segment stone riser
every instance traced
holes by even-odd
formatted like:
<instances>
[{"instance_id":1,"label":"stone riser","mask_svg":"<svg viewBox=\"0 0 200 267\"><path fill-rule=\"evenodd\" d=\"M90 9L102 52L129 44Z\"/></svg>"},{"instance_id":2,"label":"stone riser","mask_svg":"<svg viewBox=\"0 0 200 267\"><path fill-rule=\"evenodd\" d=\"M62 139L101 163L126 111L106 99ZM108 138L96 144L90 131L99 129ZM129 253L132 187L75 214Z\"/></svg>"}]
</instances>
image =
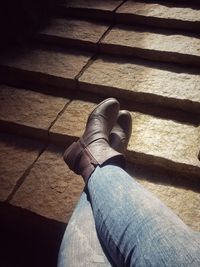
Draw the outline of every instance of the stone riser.
<instances>
[{"instance_id":1,"label":"stone riser","mask_svg":"<svg viewBox=\"0 0 200 267\"><path fill-rule=\"evenodd\" d=\"M80 8L66 8L62 6L61 7L57 7L56 13L62 16L72 16L76 18L87 19L91 19L97 21L104 21L112 23L114 22L115 15L114 12L105 10L101 10L86 8L88 9Z\"/></svg>"},{"instance_id":2,"label":"stone riser","mask_svg":"<svg viewBox=\"0 0 200 267\"><path fill-rule=\"evenodd\" d=\"M96 103L87 101L75 100L71 101L65 98L50 96L35 92L3 86L1 90L1 110L0 127L6 132L23 135L27 137L36 138L46 142L56 143L63 147L67 147L71 143L79 138L83 132L87 118L90 112L94 107ZM128 160L133 163L146 165L146 164L170 170L192 177L200 177L200 163L197 158L199 151L198 144L200 136L200 128L182 123L176 123L171 120L164 119L160 119L150 115L137 112L131 112L133 120L133 125L132 134L128 149ZM154 138L158 139L155 146L154 142ZM18 106L14 105L16 100ZM168 144L166 148L166 141Z\"/></svg>"},{"instance_id":3,"label":"stone riser","mask_svg":"<svg viewBox=\"0 0 200 267\"><path fill-rule=\"evenodd\" d=\"M40 32L32 41L46 44L42 49L26 47L26 52L18 46L15 53L8 54L10 59L0 63L0 80L15 87L0 85L0 127L2 131L0 141L1 158L0 201L1 225L4 232L2 238L5 243L2 261L20 265L19 257L25 266L30 263L30 254L19 256L21 251L29 253L29 244L34 252L32 264L36 261L37 266L56 265L57 255L65 227L84 187L82 179L67 168L62 156L65 148L82 135L89 112L104 98L114 96L121 102L121 109L128 109L133 119L133 129L127 152L128 166L127 170L136 180L162 200L168 206L189 226L195 230L200 231L199 197L200 187L200 79L199 73L200 59L198 42L193 46L193 40L200 38L193 32L200 32L200 16L195 16L196 7L191 16L186 17L190 12L186 9L194 3L199 4L198 0L187 1L182 0L181 4L186 3L183 12L179 11L175 19L162 12L155 14L139 15L123 7L130 1L108 0L88 0L84 1L72 0L72 6L78 2L84 6L89 4L95 8L62 7L53 12L73 17L67 29L69 36L63 34L70 20L66 18L66 25L56 24L52 33ZM177 40L158 40L161 44L170 43L165 51L165 45L155 48L141 47L134 43L135 35L127 35L134 28L125 25L139 25L138 30L144 24L144 33L155 33L161 36L179 35ZM168 1L166 6L178 5L180 1ZM152 37L144 43L157 45ZM74 17L86 19L81 21L73 23ZM10 241L14 243L14 251L10 251ZM10 252L16 258L9 261ZM156 63L156 61L175 63L175 64ZM41 262L38 257L44 249ZM168 34L164 29L173 29ZM48 252L52 253L47 263ZM19 244L18 240L22 240L23 246ZM65 48L77 48L76 51ZM122 43L128 39L129 43ZM159 13L164 17L159 18ZM4 250L9 251L5 255Z\"/></svg>"},{"instance_id":4,"label":"stone riser","mask_svg":"<svg viewBox=\"0 0 200 267\"><path fill-rule=\"evenodd\" d=\"M200 178L200 167L197 167L190 165L177 162L171 161L165 158L159 157L138 152L132 150L128 150L127 155L127 160L131 163L136 164L140 164L144 166L158 168L165 170L171 171L179 175L183 175L185 177L189 177L192 181L192 179L196 180L196 179ZM51 143L60 146L64 148L68 147L74 141L78 140L78 136L71 136L59 133L54 132L52 133L47 130L31 127L26 125L22 125L11 122L7 122L0 120L0 125L2 132L20 135L24 137L35 139L42 141L46 143Z\"/></svg>"},{"instance_id":5,"label":"stone riser","mask_svg":"<svg viewBox=\"0 0 200 267\"><path fill-rule=\"evenodd\" d=\"M89 92L93 94L98 94L104 97L108 97L112 96L118 98L129 101L133 98L133 102L143 103L154 105L167 108L179 109L183 111L196 113L200 113L200 102L196 101L192 101L188 99L180 99L172 96L168 97L163 95L151 92L144 92L142 91L136 92L133 90L129 90L112 86L108 86L95 83L85 82L82 77L80 80L58 77L44 73L32 72L30 71L17 69L9 67L1 68L2 78L2 82L6 83L7 82L12 85L18 83L22 86L27 83L34 84L37 86L47 86L58 88L62 89L62 91L66 91L66 95L70 93L71 89L74 92L80 90L84 92Z\"/></svg>"},{"instance_id":6,"label":"stone riser","mask_svg":"<svg viewBox=\"0 0 200 267\"><path fill-rule=\"evenodd\" d=\"M88 83L79 81L81 82L78 83L81 91L86 92L95 93L103 96L106 97L112 96L121 99L130 101L132 98L134 102L136 102L146 104L150 104L154 106L155 105L161 108L163 107L177 109L188 112L200 113L200 103L191 101L189 100L183 100L171 97L166 97L164 96L151 93L136 92L122 89L114 87L105 86L93 83L93 84Z\"/></svg>"},{"instance_id":7,"label":"stone riser","mask_svg":"<svg viewBox=\"0 0 200 267\"><path fill-rule=\"evenodd\" d=\"M153 27L158 28L180 30L194 32L200 32L200 22L185 21L176 19L168 19L152 17L148 16L148 17L140 15L132 14L128 14L118 13L120 14L115 14L115 22L130 25L142 25L148 27Z\"/></svg>"},{"instance_id":8,"label":"stone riser","mask_svg":"<svg viewBox=\"0 0 200 267\"><path fill-rule=\"evenodd\" d=\"M56 12L58 14L64 16L72 16L78 18L85 19L89 19L101 21L105 21L116 24L137 25L151 26L157 28L171 29L187 31L196 32L200 32L200 23L199 19L195 20L190 20L178 18L173 18L169 15L167 18L163 17L156 17L156 15L142 15L132 12L134 13L123 12L123 6L127 4L122 5L122 10L116 3L116 11L112 10L103 10L99 7L89 8L86 3L86 7L74 7L58 6ZM199 2L194 2L190 1L189 6L187 1L185 6L182 2L183 13L187 8L195 8L199 9L199 6L193 6L193 4L199 4ZM175 3L179 6L180 6L180 3Z\"/></svg>"},{"instance_id":9,"label":"stone riser","mask_svg":"<svg viewBox=\"0 0 200 267\"><path fill-rule=\"evenodd\" d=\"M59 45L64 47L75 48L80 50L87 51L95 53L98 53L99 51L99 45L96 43L89 41L73 39L63 37L59 36L54 36L43 34L38 34L35 39L36 40L40 42L42 42L46 44L52 44Z\"/></svg>"},{"instance_id":10,"label":"stone riser","mask_svg":"<svg viewBox=\"0 0 200 267\"><path fill-rule=\"evenodd\" d=\"M172 63L178 64L183 66L200 67L200 56L193 55L187 54L182 51L184 53L179 53L171 51L164 51L160 50L146 49L138 47L132 47L120 45L103 43L104 42L97 43L81 40L67 38L56 36L52 36L43 34L39 34L36 38L36 40L47 44L59 45L65 47L74 48L85 51L89 51L97 54L102 53L100 54L114 55L122 57L130 57L134 58L134 57L148 60L161 62Z\"/></svg>"},{"instance_id":11,"label":"stone riser","mask_svg":"<svg viewBox=\"0 0 200 267\"><path fill-rule=\"evenodd\" d=\"M199 67L200 65L200 57L191 55L190 54L178 53L174 52L164 51L145 49L138 47L133 47L123 46L112 44L100 43L100 50L101 54L116 55L121 57L122 56L129 57L127 58L133 57L154 61L179 64L185 66Z\"/></svg>"},{"instance_id":12,"label":"stone riser","mask_svg":"<svg viewBox=\"0 0 200 267\"><path fill-rule=\"evenodd\" d=\"M181 64L183 66L188 65L196 67L200 66L200 57L198 49L200 43L197 35L189 35L186 33L177 32L173 31L153 30L150 27L148 32L146 28L138 27L132 27L127 29L126 27L122 26L109 27L105 25L97 24L90 22L91 32L99 28L99 32L95 39L89 38L88 23L83 28L81 20L74 20L73 26L72 20L57 19L52 21L52 24L59 23L59 27L55 28L51 25L42 31L36 36L36 40L41 42L67 47L77 48L80 50L90 51L97 54L100 53L104 53L114 55L143 58L148 60ZM73 32L75 24L76 26L76 31L85 32L88 36L86 37L79 38L74 34L67 32L71 30ZM67 26L70 22L72 25L68 27L66 33L62 29ZM194 52L194 54L191 54L191 45ZM82 22L87 23L87 20Z\"/></svg>"}]
</instances>

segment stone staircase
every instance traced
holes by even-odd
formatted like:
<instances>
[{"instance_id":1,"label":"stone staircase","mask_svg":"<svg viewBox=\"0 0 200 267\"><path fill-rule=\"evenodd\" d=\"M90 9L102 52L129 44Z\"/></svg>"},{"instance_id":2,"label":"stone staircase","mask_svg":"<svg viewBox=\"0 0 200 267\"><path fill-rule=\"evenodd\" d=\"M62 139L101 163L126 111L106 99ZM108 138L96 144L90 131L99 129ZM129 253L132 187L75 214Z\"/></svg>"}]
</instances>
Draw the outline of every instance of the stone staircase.
<instances>
[{"instance_id":1,"label":"stone staircase","mask_svg":"<svg viewBox=\"0 0 200 267\"><path fill-rule=\"evenodd\" d=\"M181 217L183 221L195 230L200 231L200 74L200 6L198 1L161 1L79 0L69 1L63 0L58 3L54 10L54 15L45 27L41 28L28 42L10 47L3 51L0 62L0 123L1 127L0 152L1 161L0 196L1 227L3 235L4 248L1 252L4 266L39 266L55 266L57 253L63 232L84 185L81 178L70 171L65 165L62 159L63 150L81 135L89 113L101 100L111 96L119 100L122 108L130 111L133 119L133 129L127 155L129 163L128 172L161 199ZM10 253L9 240L15 236L13 252L15 257L9 258ZM36 251L37 261L33 257L32 249ZM21 247L16 248L19 242Z\"/></svg>"}]
</instances>

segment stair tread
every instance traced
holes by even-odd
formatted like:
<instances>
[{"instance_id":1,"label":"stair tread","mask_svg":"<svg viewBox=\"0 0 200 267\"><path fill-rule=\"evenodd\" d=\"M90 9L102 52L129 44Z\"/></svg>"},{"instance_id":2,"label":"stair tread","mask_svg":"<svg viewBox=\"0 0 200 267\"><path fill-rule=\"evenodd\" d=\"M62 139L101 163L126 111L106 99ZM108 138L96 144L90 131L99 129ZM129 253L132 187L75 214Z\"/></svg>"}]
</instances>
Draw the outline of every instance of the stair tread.
<instances>
[{"instance_id":1,"label":"stair tread","mask_svg":"<svg viewBox=\"0 0 200 267\"><path fill-rule=\"evenodd\" d=\"M50 20L50 21L43 30L40 31L40 34L42 34L59 37L85 41L88 42L97 43L101 37L108 28L108 24L89 21L85 20L59 18L55 18Z\"/></svg>"},{"instance_id":2,"label":"stair tread","mask_svg":"<svg viewBox=\"0 0 200 267\"><path fill-rule=\"evenodd\" d=\"M199 112L200 96L200 78L199 74L190 73L186 73L187 69L165 64L158 64L140 60L114 59L111 57L100 57L92 63L79 79L79 83L80 89L101 94L112 95L118 97L135 100L141 102L148 102L152 104L161 104L164 106L170 106L190 111Z\"/></svg>"},{"instance_id":3,"label":"stair tread","mask_svg":"<svg viewBox=\"0 0 200 267\"><path fill-rule=\"evenodd\" d=\"M166 52L166 59L168 58L170 53L176 53L184 55L194 56L199 57L200 55L200 40L198 35L185 35L178 32L162 30L151 30L150 32L148 28L120 26L120 25L114 27L104 38L100 43L121 46L131 48L135 48L151 50L152 52L157 51ZM172 61L172 58L167 59ZM120 54L120 49L118 53ZM151 56L154 57L154 55Z\"/></svg>"},{"instance_id":4,"label":"stair tread","mask_svg":"<svg viewBox=\"0 0 200 267\"><path fill-rule=\"evenodd\" d=\"M48 130L52 123L57 117L58 113L62 110L69 101L69 99L43 94L38 92L11 87L4 85L0 85L0 124L5 123L9 124L9 123L13 124L12 129L14 132L14 125L19 125L22 129L22 133L26 134L23 126L30 128L33 134L35 129L47 138L48 134Z\"/></svg>"},{"instance_id":5,"label":"stair tread","mask_svg":"<svg viewBox=\"0 0 200 267\"><path fill-rule=\"evenodd\" d=\"M76 175L71 171L68 168L64 162L62 156L63 151L62 151L51 145L44 152L40 157L26 178L26 179L9 203L13 205L27 209L46 217L57 220L57 221L68 222L69 219L75 205L84 186L82 178ZM193 228L194 230L199 231L199 215L198 211L199 203L199 194L194 191L182 188L177 188L168 184L149 182L148 179L150 176L154 177L158 177L158 171L149 171L145 173L143 169L141 173L140 167L135 164L133 172L129 166L128 172L132 174L137 181L156 195L178 215L182 218L184 222ZM167 174L162 176L163 180L168 179Z\"/></svg>"},{"instance_id":6,"label":"stair tread","mask_svg":"<svg viewBox=\"0 0 200 267\"><path fill-rule=\"evenodd\" d=\"M128 0L122 5L117 9L116 13L121 14L131 14L141 16L159 18L166 19L171 20L169 19L196 22L200 22L200 9L194 6L189 6L181 5L181 3L175 3L163 2L159 3L158 1L153 3L149 2L141 1L136 1Z\"/></svg>"},{"instance_id":7,"label":"stair tread","mask_svg":"<svg viewBox=\"0 0 200 267\"><path fill-rule=\"evenodd\" d=\"M13 135L4 134L0 133L0 167L1 171L0 188L0 201L5 201L13 191L16 185L21 178L25 172L37 158L43 147L43 144L37 141L26 138L21 137L17 137Z\"/></svg>"},{"instance_id":8,"label":"stair tread","mask_svg":"<svg viewBox=\"0 0 200 267\"><path fill-rule=\"evenodd\" d=\"M22 75L24 80L32 80L37 78L37 74L43 74L48 76L48 78L53 77L63 78L66 79L73 80L87 62L91 55L90 53L82 52L77 51L69 49L52 49L44 47L41 48L37 47L25 47L27 48L22 48L15 51L10 51L3 60L0 61L0 65L4 67L8 67L16 69L35 73L35 76ZM46 82L53 83L53 79L47 79L46 77Z\"/></svg>"},{"instance_id":9,"label":"stair tread","mask_svg":"<svg viewBox=\"0 0 200 267\"><path fill-rule=\"evenodd\" d=\"M88 116L101 96L118 98L120 102L127 101L124 107L130 110L133 121L132 135L128 147L127 158L130 163L128 171L132 173L141 184L154 193L170 207L190 226L195 230L200 231L199 197L200 159L200 125L189 119L179 121L170 117L174 109L186 111L188 118L193 111L197 117L200 112L200 77L198 68L183 67L173 64L157 63L153 60L167 61L185 64L185 63L197 65L200 53L200 43L198 35L193 34L189 31L200 31L200 8L189 1L183 3L158 1L86 0L61 0L57 11L75 18L53 18L45 28L38 33L48 41L52 41L47 37L54 37L67 42L80 45L79 50L61 48L61 41L57 47L52 47L50 43L45 46L40 44L15 49L7 52L0 62L3 81L13 84L17 83L46 84L55 89L54 96L22 88L0 85L0 124L3 130L14 134L0 134L0 169L3 174L0 180L0 202L7 201L12 205L24 208L48 218L67 223L84 186L82 179L67 168L62 158L63 150L51 144L44 151L44 143L58 143L64 147L82 135ZM59 97L55 87L79 89L76 97L82 100ZM94 49L103 35L114 22L115 26L100 41L100 51ZM157 114L146 111L145 105L150 107L157 106ZM176 172L175 186L166 174ZM90 52L80 52L82 43L87 44ZM121 57L103 56L101 52L121 55ZM146 24L146 27L126 26L124 24ZM88 66L84 68L95 52L100 52L97 58L93 57ZM146 60L123 57L129 55L150 59ZM145 103L136 113L134 106L139 103ZM149 50L151 54L142 55L137 52ZM162 116L163 108L170 112L168 116ZM164 173L159 183L159 169ZM176 30L161 30L161 28L175 28ZM74 19L79 16L86 19ZM35 138L44 140L35 142ZM147 170L153 168L152 173ZM111 21L108 25L105 21ZM18 134L25 136L20 138Z\"/></svg>"},{"instance_id":10,"label":"stair tread","mask_svg":"<svg viewBox=\"0 0 200 267\"><path fill-rule=\"evenodd\" d=\"M61 139L64 145L72 139L80 137L83 132L89 114L95 106L94 102L83 101L75 100L70 103L68 99L46 95L36 92L27 91L22 89L16 89L5 86L1 86L0 123L12 123L12 132L15 133L15 125L21 128L22 133L28 136L32 135L34 137L34 133L33 129L37 129L45 140L50 140L54 141L55 136ZM143 114L139 112L132 112L133 122L133 128L132 135L128 149L139 156L130 154L128 160L135 160L139 157L139 163L144 162L140 158L140 154L149 156L153 158L155 164L160 165L161 159L165 159L176 164L180 164L194 167L194 171L191 171L191 174L195 174L196 170L200 167L200 163L197 157L200 149L199 141L200 135L200 128L182 123L175 122L171 120L158 118L147 114ZM169 143L166 149L166 142ZM169 169L173 167L169 164ZM180 167L176 169L180 172ZM30 127L31 133L29 131Z\"/></svg>"},{"instance_id":11,"label":"stair tread","mask_svg":"<svg viewBox=\"0 0 200 267\"><path fill-rule=\"evenodd\" d=\"M149 165L153 161L155 165L158 165L170 168L170 161L175 163L173 167L177 164L177 170L183 172L187 172L187 168L189 168L192 174L200 174L200 163L198 159L198 155L200 147L199 141L200 139L200 127L196 127L191 125L175 122L171 120L163 119L137 112L131 112L133 120L133 126L132 133L128 148L129 152L135 152L128 154L128 159L137 163L145 163L142 159L141 155L149 157ZM77 100L73 100L67 107L63 114L58 119L52 127L50 131L50 138L53 138L53 134L69 137L80 137L82 134L89 114L94 107L94 103L92 102Z\"/></svg>"},{"instance_id":12,"label":"stair tread","mask_svg":"<svg viewBox=\"0 0 200 267\"><path fill-rule=\"evenodd\" d=\"M81 177L75 174L67 168L62 156L63 152L64 151L52 145L50 145L42 154L35 164L29 175L27 176L25 181L10 202L13 205L28 209L45 217L66 223L69 219L82 190L84 182L82 181Z\"/></svg>"}]
</instances>

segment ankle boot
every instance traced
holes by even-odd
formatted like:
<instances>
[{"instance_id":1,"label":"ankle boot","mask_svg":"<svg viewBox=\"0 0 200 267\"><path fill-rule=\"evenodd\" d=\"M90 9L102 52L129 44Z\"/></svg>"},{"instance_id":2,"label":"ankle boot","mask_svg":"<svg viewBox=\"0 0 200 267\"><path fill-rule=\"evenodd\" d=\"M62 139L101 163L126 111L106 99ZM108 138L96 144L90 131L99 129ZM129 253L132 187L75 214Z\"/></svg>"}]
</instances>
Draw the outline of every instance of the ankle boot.
<instances>
[{"instance_id":1,"label":"ankle boot","mask_svg":"<svg viewBox=\"0 0 200 267\"><path fill-rule=\"evenodd\" d=\"M66 151L64 154L64 159L69 168L77 174L81 174L86 183L92 173L98 165L101 166L104 164L115 164L120 167L124 168L125 164L125 159L123 155L110 147L109 142L109 135L113 127L116 122L119 110L119 102L113 98L109 98L100 103L93 111L90 115L87 122L84 134L78 141L73 143Z\"/></svg>"},{"instance_id":2,"label":"ankle boot","mask_svg":"<svg viewBox=\"0 0 200 267\"><path fill-rule=\"evenodd\" d=\"M109 138L109 142L111 147L120 153L124 154L125 156L127 149L128 144L132 131L132 120L131 116L129 112L125 110L121 110L118 115L117 120L112 130L111 131Z\"/></svg>"}]
</instances>

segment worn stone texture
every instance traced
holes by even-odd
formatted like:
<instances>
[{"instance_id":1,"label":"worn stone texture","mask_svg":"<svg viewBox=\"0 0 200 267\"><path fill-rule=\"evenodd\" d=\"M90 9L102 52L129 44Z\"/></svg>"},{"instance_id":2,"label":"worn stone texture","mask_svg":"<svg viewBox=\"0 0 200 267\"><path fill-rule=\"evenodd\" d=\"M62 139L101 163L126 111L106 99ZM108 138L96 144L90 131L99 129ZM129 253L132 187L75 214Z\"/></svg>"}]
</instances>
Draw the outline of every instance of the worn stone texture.
<instances>
[{"instance_id":1,"label":"worn stone texture","mask_svg":"<svg viewBox=\"0 0 200 267\"><path fill-rule=\"evenodd\" d=\"M123 59L114 59L110 57L102 57L95 60L79 79L80 89L98 93L100 94L113 95L111 96L126 98L141 102L147 102L153 104L161 104L165 106L173 106L173 107L191 111L199 112L200 108L200 77L198 74L186 73L183 68L165 64L148 63L141 60L134 60L130 61Z\"/></svg>"},{"instance_id":2,"label":"worn stone texture","mask_svg":"<svg viewBox=\"0 0 200 267\"><path fill-rule=\"evenodd\" d=\"M200 127L193 127L195 126L175 122L171 120L163 119L148 115L136 112L131 112L133 123L132 133L128 147L129 152L128 155L130 161L141 163L145 163L145 156L148 157L148 164L155 164L169 169L173 168L183 172L190 171L192 175L200 173L200 162L198 159L200 140ZM88 116L94 107L94 103L75 100L70 103L67 108L52 127L50 132L50 136L57 135L69 137L80 137L83 133Z\"/></svg>"},{"instance_id":3,"label":"worn stone texture","mask_svg":"<svg viewBox=\"0 0 200 267\"><path fill-rule=\"evenodd\" d=\"M67 107L67 108L61 116L60 116L52 127L50 131L50 138L54 133L61 135L76 137L80 137L83 133L87 120L88 116L95 106L95 104L91 102L89 102L78 100L73 100Z\"/></svg>"},{"instance_id":4,"label":"worn stone texture","mask_svg":"<svg viewBox=\"0 0 200 267\"><path fill-rule=\"evenodd\" d=\"M18 182L25 172L31 166L38 156L43 147L41 143L26 138L22 138L11 135L1 133L0 136L0 201L5 201L12 192Z\"/></svg>"},{"instance_id":5,"label":"worn stone texture","mask_svg":"<svg viewBox=\"0 0 200 267\"><path fill-rule=\"evenodd\" d=\"M98 9L108 11L114 11L114 9L118 7L122 2L121 0L108 0L110 1L104 0L100 1L96 0L88 0L84 1L80 0L74 0L66 1L68 0L63 0L59 2L66 7L80 8L93 9Z\"/></svg>"},{"instance_id":6,"label":"worn stone texture","mask_svg":"<svg viewBox=\"0 0 200 267\"><path fill-rule=\"evenodd\" d=\"M17 51L12 51L8 54L0 61L0 65L4 66L13 67L22 70L33 72L40 73L61 78L70 79L74 79L80 71L86 64L90 57L90 53L81 53L77 51L73 50L65 49L66 50L58 49L48 49L44 47L40 48L32 48L26 47L28 48L18 48ZM23 78L26 79L26 77Z\"/></svg>"},{"instance_id":7,"label":"worn stone texture","mask_svg":"<svg viewBox=\"0 0 200 267\"><path fill-rule=\"evenodd\" d=\"M84 185L84 183L81 177L76 175L71 171L68 168L64 162L62 155L63 151L60 150L54 146L51 145L40 157L37 161L24 182L16 193L11 201L10 200L11 204L27 209L46 217L54 219L58 221L67 222L77 201L78 201L79 197Z\"/></svg>"},{"instance_id":8,"label":"worn stone texture","mask_svg":"<svg viewBox=\"0 0 200 267\"><path fill-rule=\"evenodd\" d=\"M138 48L143 49L152 50L152 57L154 51L167 52L166 57L166 61L170 53L176 53L193 56L200 57L200 40L197 35L193 35L188 36L185 34L177 33L173 31L161 30L149 30L145 29L147 28L122 26L118 26L113 28L105 37L102 41L102 43L128 47L131 48ZM181 57L184 59L184 56Z\"/></svg>"},{"instance_id":9,"label":"worn stone texture","mask_svg":"<svg viewBox=\"0 0 200 267\"><path fill-rule=\"evenodd\" d=\"M45 130L47 136L48 130L51 125L57 117L59 113L69 101L69 99L58 97L56 97L40 93L34 91L15 88L4 85L0 85L0 120L8 123L12 123L33 128L40 130Z\"/></svg>"},{"instance_id":10,"label":"worn stone texture","mask_svg":"<svg viewBox=\"0 0 200 267\"><path fill-rule=\"evenodd\" d=\"M52 35L53 36L72 39L80 40L95 43L97 43L103 34L107 29L108 27L109 26L104 23L100 23L84 20L56 18L51 20L47 26L41 32L40 30L40 34Z\"/></svg>"},{"instance_id":11,"label":"worn stone texture","mask_svg":"<svg viewBox=\"0 0 200 267\"><path fill-rule=\"evenodd\" d=\"M134 1L130 0L125 3L116 11L117 13L134 14L142 16L153 17L159 18L172 19L186 21L200 22L200 10L196 8L190 7L184 7L184 6L180 4L160 3L151 3L140 1Z\"/></svg>"},{"instance_id":12,"label":"worn stone texture","mask_svg":"<svg viewBox=\"0 0 200 267\"><path fill-rule=\"evenodd\" d=\"M150 191L162 201L171 209L173 210L175 214L179 216L189 227L196 231L200 231L200 196L199 192L192 188L188 188L181 186L170 184L172 178L169 174L165 173L160 174L158 170L145 170L144 167L139 166L135 165L134 170L130 170L134 167L129 166L128 171L137 181ZM181 177L178 178L181 180ZM177 180L177 178L174 179Z\"/></svg>"},{"instance_id":13,"label":"worn stone texture","mask_svg":"<svg viewBox=\"0 0 200 267\"><path fill-rule=\"evenodd\" d=\"M200 162L198 158L200 139L200 126L198 127L181 123L178 123L171 120L157 118L152 116L134 112L131 113L132 117L133 123L132 133L128 147L129 150L144 155L150 155L155 158L153 162L159 164L160 158L163 158L170 161L177 163L186 164L186 170L190 171L191 175L194 174L200 174ZM197 170L189 170L189 166L194 166ZM169 163L169 168L171 163L163 162L165 168ZM184 171L184 167L182 165L178 171Z\"/></svg>"}]
</instances>

